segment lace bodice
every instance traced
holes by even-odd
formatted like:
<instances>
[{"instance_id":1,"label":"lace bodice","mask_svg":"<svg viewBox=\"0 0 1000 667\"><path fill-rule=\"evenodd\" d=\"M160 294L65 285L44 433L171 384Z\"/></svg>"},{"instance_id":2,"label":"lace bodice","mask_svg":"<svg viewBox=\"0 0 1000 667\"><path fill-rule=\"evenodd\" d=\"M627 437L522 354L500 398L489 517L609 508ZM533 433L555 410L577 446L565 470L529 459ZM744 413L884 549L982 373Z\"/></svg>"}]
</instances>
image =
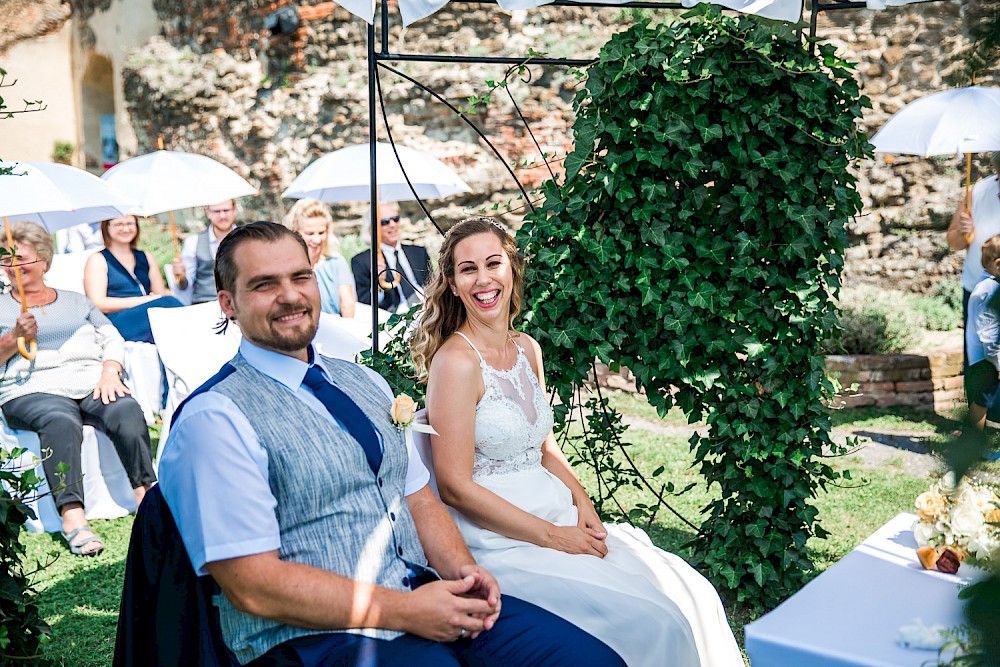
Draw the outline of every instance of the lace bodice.
<instances>
[{"instance_id":1,"label":"lace bodice","mask_svg":"<svg viewBox=\"0 0 1000 667\"><path fill-rule=\"evenodd\" d=\"M463 335L479 356L485 391L477 406L475 425L475 452L472 478L513 473L540 466L542 444L553 426L552 413L523 349L517 344L517 358L512 368L504 372L488 365L473 344Z\"/></svg>"}]
</instances>

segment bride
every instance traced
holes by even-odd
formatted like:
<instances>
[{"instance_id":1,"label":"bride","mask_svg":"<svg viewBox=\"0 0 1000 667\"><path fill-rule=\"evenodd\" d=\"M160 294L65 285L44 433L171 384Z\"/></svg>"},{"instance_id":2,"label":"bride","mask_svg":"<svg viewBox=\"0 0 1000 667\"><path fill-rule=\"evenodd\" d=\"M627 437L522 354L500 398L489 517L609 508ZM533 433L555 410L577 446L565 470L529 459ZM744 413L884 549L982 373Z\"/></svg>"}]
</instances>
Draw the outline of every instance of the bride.
<instances>
[{"instance_id":1,"label":"bride","mask_svg":"<svg viewBox=\"0 0 1000 667\"><path fill-rule=\"evenodd\" d=\"M532 602L567 619L611 646L631 666L740 666L744 663L715 587L679 557L656 548L644 532L627 525L602 525L590 500L555 441L552 431L552 412L545 398L540 347L531 337L510 328L522 305L523 260L510 236L493 220L479 217L461 221L447 234L440 252L438 269L426 291L425 313L412 342L414 361L427 386L427 418L438 434L431 439L434 472L441 499L448 504L477 561L494 574L504 592Z\"/></svg>"}]
</instances>

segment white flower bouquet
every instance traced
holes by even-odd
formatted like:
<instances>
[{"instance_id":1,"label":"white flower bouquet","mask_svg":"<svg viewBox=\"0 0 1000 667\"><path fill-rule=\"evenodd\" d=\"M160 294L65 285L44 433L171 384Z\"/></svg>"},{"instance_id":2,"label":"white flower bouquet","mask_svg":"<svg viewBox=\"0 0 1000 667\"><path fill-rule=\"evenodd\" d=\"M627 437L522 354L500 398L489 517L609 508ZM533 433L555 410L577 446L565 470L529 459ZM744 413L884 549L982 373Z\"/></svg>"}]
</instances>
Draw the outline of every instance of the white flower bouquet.
<instances>
[{"instance_id":1,"label":"white flower bouquet","mask_svg":"<svg viewBox=\"0 0 1000 667\"><path fill-rule=\"evenodd\" d=\"M992 488L970 482L961 482L953 488L944 486L939 482L917 497L915 503L918 518L913 527L914 536L918 546L918 556L926 569L935 568L945 572L954 573L967 556L973 564L996 563L1000 558L1000 499Z\"/></svg>"}]
</instances>

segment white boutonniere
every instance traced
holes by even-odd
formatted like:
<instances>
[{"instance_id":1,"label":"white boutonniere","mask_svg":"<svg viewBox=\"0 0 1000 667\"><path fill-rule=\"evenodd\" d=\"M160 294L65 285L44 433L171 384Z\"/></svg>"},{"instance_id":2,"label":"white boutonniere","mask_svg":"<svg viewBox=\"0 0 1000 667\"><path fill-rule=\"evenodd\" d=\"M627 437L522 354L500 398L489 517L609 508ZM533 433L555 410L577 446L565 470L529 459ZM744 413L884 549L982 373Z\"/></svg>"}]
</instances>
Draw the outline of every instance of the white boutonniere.
<instances>
[{"instance_id":1,"label":"white boutonniere","mask_svg":"<svg viewBox=\"0 0 1000 667\"><path fill-rule=\"evenodd\" d=\"M434 435L438 433L428 424L415 423L414 419L417 409L417 404L411 397L404 393L395 397L390 412L390 417L397 430L403 432L411 429L419 432Z\"/></svg>"}]
</instances>

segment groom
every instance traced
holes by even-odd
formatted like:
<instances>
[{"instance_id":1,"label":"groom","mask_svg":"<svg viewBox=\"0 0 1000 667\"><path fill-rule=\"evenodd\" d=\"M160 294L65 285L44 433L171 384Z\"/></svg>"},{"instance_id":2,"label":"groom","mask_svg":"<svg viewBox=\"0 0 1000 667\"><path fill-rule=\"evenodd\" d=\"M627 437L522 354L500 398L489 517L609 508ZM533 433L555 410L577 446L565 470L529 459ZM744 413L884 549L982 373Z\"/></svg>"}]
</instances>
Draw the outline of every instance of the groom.
<instances>
[{"instance_id":1,"label":"groom","mask_svg":"<svg viewBox=\"0 0 1000 667\"><path fill-rule=\"evenodd\" d=\"M274 223L258 222L233 230L220 244L214 267L220 305L227 318L238 323L244 336L239 353L211 380L196 391L178 410L160 464L161 487L197 574L211 574L224 594L217 599L224 639L242 665L623 665L621 659L607 646L567 622L519 599L501 596L495 579L474 561L451 518L427 486L428 473L390 420L391 395L384 380L363 366L316 356L311 343L317 329L321 301L304 242L294 232Z\"/></svg>"}]
</instances>

